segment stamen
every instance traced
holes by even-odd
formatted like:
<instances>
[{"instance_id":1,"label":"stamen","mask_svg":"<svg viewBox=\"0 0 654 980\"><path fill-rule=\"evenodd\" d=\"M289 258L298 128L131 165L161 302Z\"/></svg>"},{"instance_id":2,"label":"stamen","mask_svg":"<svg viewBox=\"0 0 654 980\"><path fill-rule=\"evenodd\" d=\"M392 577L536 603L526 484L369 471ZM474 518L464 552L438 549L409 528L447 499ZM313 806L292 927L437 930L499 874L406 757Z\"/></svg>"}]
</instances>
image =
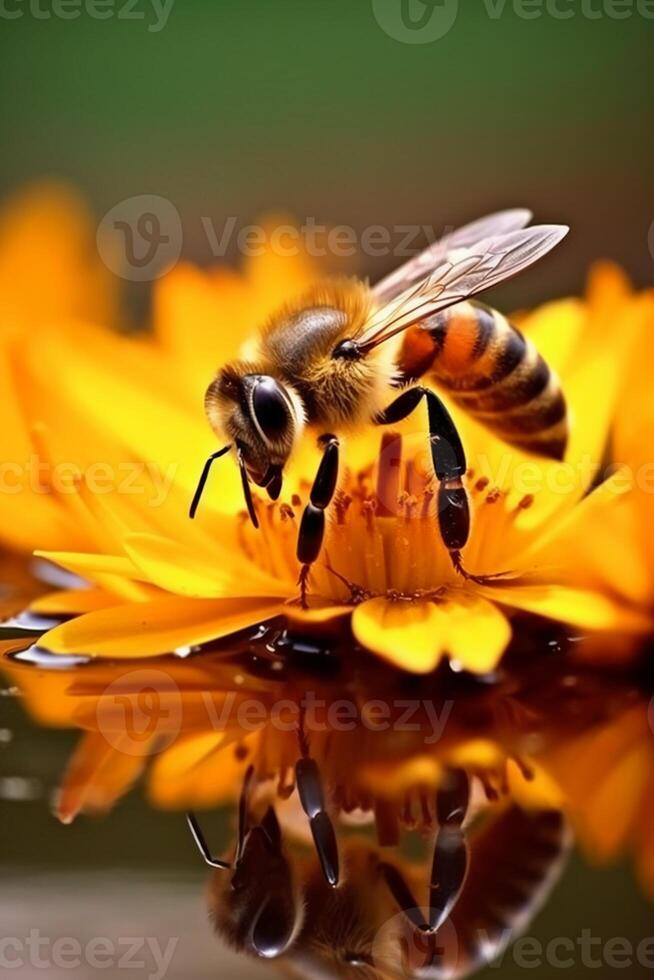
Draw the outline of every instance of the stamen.
<instances>
[{"instance_id":1,"label":"stamen","mask_svg":"<svg viewBox=\"0 0 654 980\"><path fill-rule=\"evenodd\" d=\"M434 491L431 489L426 489L423 495L423 499L420 518L424 520L430 517L431 504L434 498Z\"/></svg>"},{"instance_id":2,"label":"stamen","mask_svg":"<svg viewBox=\"0 0 654 980\"><path fill-rule=\"evenodd\" d=\"M336 522L341 526L345 524L347 514L353 499L350 494L343 493L339 493L334 503L334 509L336 517Z\"/></svg>"},{"instance_id":3,"label":"stamen","mask_svg":"<svg viewBox=\"0 0 654 980\"><path fill-rule=\"evenodd\" d=\"M535 779L535 773L532 767L519 755L514 755L510 757L519 770L524 779L531 782Z\"/></svg>"},{"instance_id":4,"label":"stamen","mask_svg":"<svg viewBox=\"0 0 654 980\"><path fill-rule=\"evenodd\" d=\"M374 519L378 504L376 500L371 498L363 500L361 510L366 523L366 527L369 533L373 533L374 529Z\"/></svg>"}]
</instances>

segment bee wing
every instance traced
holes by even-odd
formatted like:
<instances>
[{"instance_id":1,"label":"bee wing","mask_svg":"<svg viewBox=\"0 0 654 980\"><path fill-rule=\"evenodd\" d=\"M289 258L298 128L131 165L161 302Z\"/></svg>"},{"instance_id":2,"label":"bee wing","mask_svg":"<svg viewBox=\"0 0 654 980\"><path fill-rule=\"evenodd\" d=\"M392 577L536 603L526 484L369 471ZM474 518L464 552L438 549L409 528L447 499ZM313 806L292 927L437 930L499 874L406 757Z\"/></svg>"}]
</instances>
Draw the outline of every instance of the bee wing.
<instances>
[{"instance_id":1,"label":"bee wing","mask_svg":"<svg viewBox=\"0 0 654 980\"><path fill-rule=\"evenodd\" d=\"M387 302L412 285L425 278L448 257L449 253L456 249L471 247L488 238L524 228L532 219L532 212L527 209L511 209L495 213L476 220L446 235L419 254L378 282L373 289L375 296L380 300Z\"/></svg>"},{"instance_id":2,"label":"bee wing","mask_svg":"<svg viewBox=\"0 0 654 980\"><path fill-rule=\"evenodd\" d=\"M354 338L360 350L365 354L418 321L477 294L515 275L535 262L558 244L569 230L565 225L542 225L501 234L481 240L471 247L451 250L444 261L427 277L372 313L359 335Z\"/></svg>"}]
</instances>

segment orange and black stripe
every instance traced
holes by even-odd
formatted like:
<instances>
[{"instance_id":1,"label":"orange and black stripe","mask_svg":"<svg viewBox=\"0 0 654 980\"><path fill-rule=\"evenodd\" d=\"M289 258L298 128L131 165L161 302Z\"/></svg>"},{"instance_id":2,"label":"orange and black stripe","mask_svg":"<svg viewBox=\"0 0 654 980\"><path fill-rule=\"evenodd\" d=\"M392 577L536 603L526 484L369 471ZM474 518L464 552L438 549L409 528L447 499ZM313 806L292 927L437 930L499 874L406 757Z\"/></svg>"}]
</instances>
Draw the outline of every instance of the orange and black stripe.
<instances>
[{"instance_id":1,"label":"orange and black stripe","mask_svg":"<svg viewBox=\"0 0 654 980\"><path fill-rule=\"evenodd\" d=\"M406 332L400 356L400 370L407 381L429 373L457 404L504 440L527 452L558 459L563 459L568 435L567 412L565 400L557 378L532 344L501 313L476 303L464 302L437 314Z\"/></svg>"}]
</instances>

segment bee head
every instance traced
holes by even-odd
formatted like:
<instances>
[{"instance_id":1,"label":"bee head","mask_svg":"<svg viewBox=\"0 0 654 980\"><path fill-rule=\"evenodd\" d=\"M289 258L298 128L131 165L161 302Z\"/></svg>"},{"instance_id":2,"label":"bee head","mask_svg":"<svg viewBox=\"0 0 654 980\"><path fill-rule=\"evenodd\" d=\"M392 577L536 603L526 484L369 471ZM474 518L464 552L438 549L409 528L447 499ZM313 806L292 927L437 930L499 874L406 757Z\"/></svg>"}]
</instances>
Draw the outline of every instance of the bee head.
<instances>
[{"instance_id":1,"label":"bee head","mask_svg":"<svg viewBox=\"0 0 654 980\"><path fill-rule=\"evenodd\" d=\"M208 389L205 398L205 409L215 431L227 435L241 451L248 474L255 484L265 487L272 498L276 499L281 490L283 469L301 432L303 424L302 404L296 392L273 376L255 372L248 364L234 364L221 370Z\"/></svg>"},{"instance_id":2,"label":"bee head","mask_svg":"<svg viewBox=\"0 0 654 980\"><path fill-rule=\"evenodd\" d=\"M210 913L217 933L239 951L269 959L275 958L286 952L293 942L302 924L303 908L292 865L283 851L279 827L273 808L269 807L261 823L250 829L239 848L231 877L219 870L212 876L209 899Z\"/></svg>"}]
</instances>

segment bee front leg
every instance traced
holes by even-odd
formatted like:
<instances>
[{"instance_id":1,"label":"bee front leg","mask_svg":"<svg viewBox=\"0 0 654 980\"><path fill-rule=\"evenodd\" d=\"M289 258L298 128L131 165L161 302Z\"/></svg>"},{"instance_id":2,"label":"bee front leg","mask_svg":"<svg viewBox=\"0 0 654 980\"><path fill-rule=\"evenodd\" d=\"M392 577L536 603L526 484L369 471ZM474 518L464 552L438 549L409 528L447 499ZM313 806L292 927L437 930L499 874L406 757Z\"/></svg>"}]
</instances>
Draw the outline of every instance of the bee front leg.
<instances>
[{"instance_id":1,"label":"bee front leg","mask_svg":"<svg viewBox=\"0 0 654 980\"><path fill-rule=\"evenodd\" d=\"M382 425L394 424L408 417L418 406L424 397L427 403L430 446L433 469L439 484L437 503L439 529L443 542L448 550L455 569L464 577L469 577L462 566L460 551L467 542L470 529L470 514L467 494L462 482L467 467L464 449L454 422L442 401L432 390L423 386L417 386L403 391L386 409L375 417L375 423Z\"/></svg>"},{"instance_id":2,"label":"bee front leg","mask_svg":"<svg viewBox=\"0 0 654 980\"><path fill-rule=\"evenodd\" d=\"M319 444L323 446L323 455L310 492L310 502L305 506L300 525L297 544L297 559L302 565L299 578L302 607L307 608L307 583L311 567L319 555L323 542L326 522L325 511L333 498L338 477L339 455L339 442L336 436L328 433L319 438Z\"/></svg>"},{"instance_id":3,"label":"bee front leg","mask_svg":"<svg viewBox=\"0 0 654 980\"><path fill-rule=\"evenodd\" d=\"M330 886L334 887L338 885L340 876L338 846L332 821L326 808L325 797L319 770L315 760L310 757L302 722L298 734L300 743L301 757L296 764L295 771L297 790L303 810L309 819L312 835L324 877Z\"/></svg>"}]
</instances>

